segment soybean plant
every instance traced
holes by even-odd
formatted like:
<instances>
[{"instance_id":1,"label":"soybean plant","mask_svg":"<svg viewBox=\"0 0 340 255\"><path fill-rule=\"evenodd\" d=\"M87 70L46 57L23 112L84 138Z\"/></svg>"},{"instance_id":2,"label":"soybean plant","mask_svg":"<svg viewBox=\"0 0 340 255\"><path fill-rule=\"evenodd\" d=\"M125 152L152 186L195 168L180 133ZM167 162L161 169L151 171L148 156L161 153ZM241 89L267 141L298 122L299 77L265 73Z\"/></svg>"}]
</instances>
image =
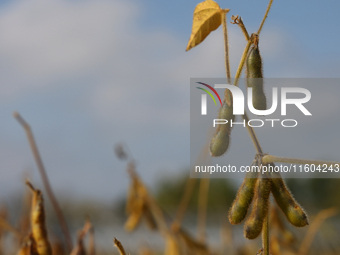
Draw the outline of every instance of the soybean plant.
<instances>
[{"instance_id":1,"label":"soybean plant","mask_svg":"<svg viewBox=\"0 0 340 255\"><path fill-rule=\"evenodd\" d=\"M269 255L269 238L268 215L270 200L270 194L272 193L277 205L283 212L291 224L297 227L303 227L308 225L308 216L301 206L297 203L288 189L284 181L278 173L266 173L268 174L250 172L246 174L245 178L229 211L229 220L231 224L239 224L246 218L251 205L252 204L251 212L244 225L244 236L249 239L253 239L257 237L262 233L262 244L261 253L265 255ZM253 107L259 110L267 110L266 97L264 92L263 75L263 63L259 48L260 34L274 0L270 0L264 16L257 32L249 35L241 17L232 15L232 24L237 24L241 29L247 42L237 69L233 85L238 86L239 81L244 67L246 65L247 88L251 88L252 94ZM222 24L224 36L225 64L227 81L231 82L230 72L229 51L227 25L226 18L229 9L221 9L217 3L212 0L205 0L197 5L194 12L192 31L187 48L189 50L202 42L212 31L217 29ZM255 159L253 164L260 166L272 165L276 162L304 164L325 164L329 166L340 163L278 157L263 153L260 143L252 126L246 125L249 134L255 147L256 151ZM210 156L217 157L224 155L228 149L230 142L230 137L231 127L228 125L219 125L210 143ZM218 118L222 118L228 120L234 120L235 116L232 113L232 97L230 92L226 88L223 104L218 114ZM249 120L246 112L243 117L247 124Z\"/></svg>"}]
</instances>

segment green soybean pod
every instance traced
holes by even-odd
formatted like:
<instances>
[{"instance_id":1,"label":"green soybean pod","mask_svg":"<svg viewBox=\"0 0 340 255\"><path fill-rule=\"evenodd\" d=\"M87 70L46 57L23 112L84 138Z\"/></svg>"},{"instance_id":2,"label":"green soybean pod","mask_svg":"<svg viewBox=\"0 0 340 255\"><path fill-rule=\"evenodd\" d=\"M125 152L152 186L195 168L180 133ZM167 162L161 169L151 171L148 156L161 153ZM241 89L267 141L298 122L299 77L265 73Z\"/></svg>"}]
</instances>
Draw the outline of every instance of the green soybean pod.
<instances>
[{"instance_id":1,"label":"green soybean pod","mask_svg":"<svg viewBox=\"0 0 340 255\"><path fill-rule=\"evenodd\" d=\"M230 135L231 129L230 120L234 121L235 119L235 115L234 117L233 112L232 101L229 106L226 101L224 101L222 106L220 109L218 116L219 119L224 119L228 121L228 123L224 124L218 124L216 131L211 141L210 146L210 150L211 156L216 157L218 157L224 154L227 150L229 146L230 140Z\"/></svg>"},{"instance_id":2,"label":"green soybean pod","mask_svg":"<svg viewBox=\"0 0 340 255\"><path fill-rule=\"evenodd\" d=\"M267 109L266 98L263 87L262 60L259 49L257 43L251 48L247 58L246 65L247 87L251 87L252 89L252 99L254 108L258 110L265 110Z\"/></svg>"},{"instance_id":3,"label":"green soybean pod","mask_svg":"<svg viewBox=\"0 0 340 255\"><path fill-rule=\"evenodd\" d=\"M297 227L303 227L309 224L308 217L306 213L300 205L296 201L287 187L284 181L281 177L279 173L272 174L271 183L272 181L271 190L276 202L286 216L289 222L293 225Z\"/></svg>"},{"instance_id":4,"label":"green soybean pod","mask_svg":"<svg viewBox=\"0 0 340 255\"><path fill-rule=\"evenodd\" d=\"M244 180L237 193L237 195L232 205L228 215L230 223L234 225L241 223L245 218L247 214L249 208L254 196L254 192L258 176L258 172L247 172Z\"/></svg>"},{"instance_id":5,"label":"green soybean pod","mask_svg":"<svg viewBox=\"0 0 340 255\"><path fill-rule=\"evenodd\" d=\"M246 238L250 239L254 239L261 233L264 220L267 215L268 211L269 199L271 188L271 181L268 177L261 176L261 178L258 178L257 184L255 190L255 196L252 209L251 214L245 223L244 228L244 234Z\"/></svg>"}]
</instances>

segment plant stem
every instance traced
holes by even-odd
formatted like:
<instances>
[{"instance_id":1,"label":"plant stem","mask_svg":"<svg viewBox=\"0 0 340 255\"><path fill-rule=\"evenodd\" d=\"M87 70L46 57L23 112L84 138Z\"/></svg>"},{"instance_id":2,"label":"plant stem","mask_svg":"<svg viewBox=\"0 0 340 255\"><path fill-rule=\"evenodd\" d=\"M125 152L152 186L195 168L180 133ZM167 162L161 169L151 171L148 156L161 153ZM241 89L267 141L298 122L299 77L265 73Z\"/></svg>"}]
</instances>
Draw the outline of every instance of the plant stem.
<instances>
[{"instance_id":1,"label":"plant stem","mask_svg":"<svg viewBox=\"0 0 340 255\"><path fill-rule=\"evenodd\" d=\"M172 223L171 228L172 232L177 232L181 227L182 222L189 203L192 196L197 179L198 178L188 178L183 195L182 196L181 201L177 210L177 212L175 218ZM202 149L197 159L196 160L195 165L198 165L202 163L200 162L205 162L209 154L209 149L210 141L208 140L206 144Z\"/></svg>"},{"instance_id":2,"label":"plant stem","mask_svg":"<svg viewBox=\"0 0 340 255\"><path fill-rule=\"evenodd\" d=\"M315 160L301 159L295 158L291 158L279 157L271 155L265 155L262 159L263 164L268 164L276 162L284 163L303 164L307 164L324 165L324 164L328 166L335 165L339 165L340 167L340 162L323 161Z\"/></svg>"},{"instance_id":3,"label":"plant stem","mask_svg":"<svg viewBox=\"0 0 340 255\"><path fill-rule=\"evenodd\" d=\"M14 112L13 115L17 120L21 124L25 131L29 142L30 147L37 165L45 188L48 196L50 199L57 216L59 222L63 233L65 238L66 243L69 253L72 249L72 241L70 233L63 214L61 210L58 202L55 196L51 186L48 178L39 152L33 134L29 125L21 116L18 112Z\"/></svg>"},{"instance_id":4,"label":"plant stem","mask_svg":"<svg viewBox=\"0 0 340 255\"><path fill-rule=\"evenodd\" d=\"M225 59L225 65L227 80L228 84L231 84L230 62L229 59L229 44L228 40L227 23L226 19L227 20L226 16L229 11L229 9L223 9L221 13L222 22L224 39L224 43ZM229 90L225 90L224 101L226 101L229 106L231 106L232 102L232 96Z\"/></svg>"},{"instance_id":5,"label":"plant stem","mask_svg":"<svg viewBox=\"0 0 340 255\"><path fill-rule=\"evenodd\" d=\"M263 153L262 149L255 132L253 128L250 126L248 124L249 119L246 113L244 113L243 118L245 120L247 129L250 136L252 140L258 154L262 155Z\"/></svg>"},{"instance_id":6,"label":"plant stem","mask_svg":"<svg viewBox=\"0 0 340 255\"><path fill-rule=\"evenodd\" d=\"M273 2L273 0L270 0L270 1L266 10L264 17L258 30L257 35L259 35L267 18L269 12L271 8L271 6Z\"/></svg>"},{"instance_id":7,"label":"plant stem","mask_svg":"<svg viewBox=\"0 0 340 255\"><path fill-rule=\"evenodd\" d=\"M113 239L114 244L117 248L120 254L121 255L126 255L126 253L123 246L119 240L115 238L114 237L114 241Z\"/></svg>"},{"instance_id":8,"label":"plant stem","mask_svg":"<svg viewBox=\"0 0 340 255\"><path fill-rule=\"evenodd\" d=\"M207 210L208 196L209 190L210 178L202 178L200 181L199 193L198 210L198 237L199 241L204 242L205 242L206 232L206 222Z\"/></svg>"},{"instance_id":9,"label":"plant stem","mask_svg":"<svg viewBox=\"0 0 340 255\"><path fill-rule=\"evenodd\" d=\"M246 41L249 41L250 38L247 30L245 26L244 25L242 18L237 16L233 16L230 18L234 21L230 22L233 24L237 24L241 29L243 34L244 34Z\"/></svg>"},{"instance_id":10,"label":"plant stem","mask_svg":"<svg viewBox=\"0 0 340 255\"><path fill-rule=\"evenodd\" d=\"M171 226L171 230L175 232L180 228L186 211L189 203L195 186L196 180L196 178L188 178L185 188L185 190L181 199L180 205L179 206L174 220Z\"/></svg>"},{"instance_id":11,"label":"plant stem","mask_svg":"<svg viewBox=\"0 0 340 255\"><path fill-rule=\"evenodd\" d=\"M263 224L262 237L263 255L269 255L269 214L269 210L268 211L267 216L265 218ZM269 204L268 203L268 208L269 208Z\"/></svg>"},{"instance_id":12,"label":"plant stem","mask_svg":"<svg viewBox=\"0 0 340 255\"><path fill-rule=\"evenodd\" d=\"M2 217L0 217L0 226L2 230L5 230L14 234L19 240L23 238L23 234L17 229L10 224L7 220Z\"/></svg>"},{"instance_id":13,"label":"plant stem","mask_svg":"<svg viewBox=\"0 0 340 255\"><path fill-rule=\"evenodd\" d=\"M235 86L238 86L239 79L241 75L244 64L248 54L249 49L252 43L253 42L249 41L248 42L243 52L238 68L236 72L234 83Z\"/></svg>"},{"instance_id":14,"label":"plant stem","mask_svg":"<svg viewBox=\"0 0 340 255\"><path fill-rule=\"evenodd\" d=\"M234 85L238 86L239 79L241 75L243 67L247 57L249 49L253 41L249 39L245 48L242 55L237 71L235 76ZM247 129L251 137L258 154L262 155L263 154L262 149L258 140L255 132L253 128L248 125L248 117L246 113L242 116L247 123ZM269 233L268 220L268 216L267 214L263 228L262 237L263 242L264 252L265 255L269 255ZM273 0L270 0L270 1L263 19L257 34L259 35L261 31L267 17L272 4ZM228 93L225 93L225 98L227 94ZM228 72L227 75L228 77Z\"/></svg>"},{"instance_id":15,"label":"plant stem","mask_svg":"<svg viewBox=\"0 0 340 255\"><path fill-rule=\"evenodd\" d=\"M225 59L225 65L227 77L227 80L228 84L231 84L231 76L230 69L229 52L228 34L227 29L227 14L229 11L229 9L225 10L223 10L221 14L222 18L223 31L224 37L224 41Z\"/></svg>"},{"instance_id":16,"label":"plant stem","mask_svg":"<svg viewBox=\"0 0 340 255\"><path fill-rule=\"evenodd\" d=\"M315 237L317 232L319 229L321 225L327 218L335 216L340 211L335 207L330 207L332 208L321 210L323 211L319 212L313 221L305 237L300 246L298 255L307 255L308 252Z\"/></svg>"},{"instance_id":17,"label":"plant stem","mask_svg":"<svg viewBox=\"0 0 340 255\"><path fill-rule=\"evenodd\" d=\"M89 219L86 220L90 223L89 233L88 242L89 243L88 248L88 254L91 255L95 255L95 231L93 226Z\"/></svg>"}]
</instances>

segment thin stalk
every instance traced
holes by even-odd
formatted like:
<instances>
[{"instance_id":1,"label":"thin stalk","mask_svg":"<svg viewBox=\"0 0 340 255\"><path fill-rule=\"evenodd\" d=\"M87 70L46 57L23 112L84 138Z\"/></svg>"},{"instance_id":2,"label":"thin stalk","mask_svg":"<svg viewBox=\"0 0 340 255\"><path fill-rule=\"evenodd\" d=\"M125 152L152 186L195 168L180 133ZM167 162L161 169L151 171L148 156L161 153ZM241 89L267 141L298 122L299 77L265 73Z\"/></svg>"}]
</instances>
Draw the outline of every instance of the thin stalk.
<instances>
[{"instance_id":1,"label":"thin stalk","mask_svg":"<svg viewBox=\"0 0 340 255\"><path fill-rule=\"evenodd\" d=\"M247 57L249 49L252 43L250 40L247 43L247 44L243 52L238 68L236 72L234 83L235 86L238 86L239 79L241 75L243 67Z\"/></svg>"},{"instance_id":2,"label":"thin stalk","mask_svg":"<svg viewBox=\"0 0 340 255\"><path fill-rule=\"evenodd\" d=\"M147 196L146 200L150 208L150 210L159 228L161 233L165 236L171 234L167 224L162 210L153 198L149 195L150 196Z\"/></svg>"},{"instance_id":3,"label":"thin stalk","mask_svg":"<svg viewBox=\"0 0 340 255\"><path fill-rule=\"evenodd\" d=\"M247 30L245 26L244 25L243 21L241 17L235 16L234 15L230 18L234 21L231 21L232 24L237 24L241 29L241 30L245 37L246 41L249 41L250 38Z\"/></svg>"},{"instance_id":4,"label":"thin stalk","mask_svg":"<svg viewBox=\"0 0 340 255\"><path fill-rule=\"evenodd\" d=\"M229 11L229 9L224 9L221 14L222 19L223 33L224 37L224 41L225 61L225 65L227 80L228 84L231 84L230 62L229 57L229 44L228 40L227 23L227 17L226 19L227 14ZM230 107L232 103L232 98L231 94L229 90L225 90L224 102L225 100Z\"/></svg>"},{"instance_id":5,"label":"thin stalk","mask_svg":"<svg viewBox=\"0 0 340 255\"><path fill-rule=\"evenodd\" d=\"M188 178L183 195L182 196L175 218L171 226L171 230L176 233L181 227L182 222L189 203L192 196L197 179L198 178ZM208 140L206 144L202 149L197 159L196 160L195 165L197 165L202 164L199 162L205 162L205 161L209 154L209 147L210 141Z\"/></svg>"},{"instance_id":6,"label":"thin stalk","mask_svg":"<svg viewBox=\"0 0 340 255\"><path fill-rule=\"evenodd\" d=\"M121 255L126 255L126 253L123 246L119 240L115 238L113 240L114 244L117 248L120 254Z\"/></svg>"},{"instance_id":7,"label":"thin stalk","mask_svg":"<svg viewBox=\"0 0 340 255\"><path fill-rule=\"evenodd\" d=\"M313 221L305 237L300 246L298 255L306 255L312 244L314 237L315 239L316 234L319 229L321 225L327 218L332 217L338 214L338 209L334 207L320 211Z\"/></svg>"},{"instance_id":8,"label":"thin stalk","mask_svg":"<svg viewBox=\"0 0 340 255\"><path fill-rule=\"evenodd\" d=\"M259 35L267 18L269 12L271 8L273 1L274 0L270 0L269 4L268 5L263 19L258 30L257 35Z\"/></svg>"},{"instance_id":9,"label":"thin stalk","mask_svg":"<svg viewBox=\"0 0 340 255\"><path fill-rule=\"evenodd\" d=\"M325 165L330 166L339 165L340 167L340 162L323 161L317 160L300 159L296 158L291 158L279 157L271 155L265 155L262 159L263 164L268 164L276 162L283 163L302 164L306 164Z\"/></svg>"},{"instance_id":10,"label":"thin stalk","mask_svg":"<svg viewBox=\"0 0 340 255\"><path fill-rule=\"evenodd\" d=\"M95 232L94 227L91 222L89 217L87 217L88 231L89 236L88 239L88 255L95 255Z\"/></svg>"},{"instance_id":11,"label":"thin stalk","mask_svg":"<svg viewBox=\"0 0 340 255\"><path fill-rule=\"evenodd\" d=\"M198 208L198 239L202 242L206 241L205 240L206 234L206 226L207 210L208 196L209 190L210 178L202 178L200 181L199 193Z\"/></svg>"},{"instance_id":12,"label":"thin stalk","mask_svg":"<svg viewBox=\"0 0 340 255\"><path fill-rule=\"evenodd\" d=\"M194 189L197 178L188 178L185 188L184 194L183 195L179 206L174 220L172 224L171 229L172 231L177 232L180 228L186 211Z\"/></svg>"},{"instance_id":13,"label":"thin stalk","mask_svg":"<svg viewBox=\"0 0 340 255\"><path fill-rule=\"evenodd\" d=\"M262 155L263 153L262 149L255 132L253 128L250 126L248 124L249 119L246 113L245 112L243 116L242 116L246 123L246 126L249 134L252 140L256 150L258 154Z\"/></svg>"},{"instance_id":14,"label":"thin stalk","mask_svg":"<svg viewBox=\"0 0 340 255\"><path fill-rule=\"evenodd\" d=\"M93 226L92 226L89 232L89 253L87 254L91 255L95 255L95 243L94 234L94 230Z\"/></svg>"},{"instance_id":15,"label":"thin stalk","mask_svg":"<svg viewBox=\"0 0 340 255\"><path fill-rule=\"evenodd\" d=\"M265 217L263 225L262 235L262 239L263 255L269 255L269 214L269 209L267 215L266 217ZM269 204L268 207L269 208Z\"/></svg>"},{"instance_id":16,"label":"thin stalk","mask_svg":"<svg viewBox=\"0 0 340 255\"><path fill-rule=\"evenodd\" d=\"M45 189L50 200L56 213L59 222L63 233L65 238L66 243L69 253L72 249L72 241L70 233L63 214L61 210L58 202L55 196L49 181L39 152L33 134L29 125L21 116L18 112L14 112L13 115L17 120L21 124L25 131L29 142L30 147L39 170Z\"/></svg>"},{"instance_id":17,"label":"thin stalk","mask_svg":"<svg viewBox=\"0 0 340 255\"><path fill-rule=\"evenodd\" d=\"M224 42L225 58L225 64L227 79L228 84L231 84L231 77L230 68L229 51L228 33L227 28L227 14L229 11L229 9L225 10L224 9L221 15L222 15L222 22L224 38Z\"/></svg>"},{"instance_id":18,"label":"thin stalk","mask_svg":"<svg viewBox=\"0 0 340 255\"><path fill-rule=\"evenodd\" d=\"M23 236L21 232L20 234L20 231L14 227L5 219L1 217L0 218L0 228L3 230L5 230L12 233L19 239L21 239Z\"/></svg>"}]
</instances>

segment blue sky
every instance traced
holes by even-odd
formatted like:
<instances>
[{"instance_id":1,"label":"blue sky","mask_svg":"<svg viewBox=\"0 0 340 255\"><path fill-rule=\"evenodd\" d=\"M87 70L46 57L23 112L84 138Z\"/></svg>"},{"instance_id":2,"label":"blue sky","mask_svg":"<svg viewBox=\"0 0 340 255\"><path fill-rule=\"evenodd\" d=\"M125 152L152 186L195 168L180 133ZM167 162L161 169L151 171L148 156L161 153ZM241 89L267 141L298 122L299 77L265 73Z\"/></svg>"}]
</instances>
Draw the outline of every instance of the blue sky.
<instances>
[{"instance_id":1,"label":"blue sky","mask_svg":"<svg viewBox=\"0 0 340 255\"><path fill-rule=\"evenodd\" d=\"M101 0L91 1L34 0L30 1L1 1L0 10L0 184L1 199L22 190L23 171L32 172L34 182L42 186L23 131L12 117L12 112L17 109L31 125L53 186L58 193L108 200L124 193L129 181L123 164L114 157L112 148L115 143L123 141L127 143L138 163L138 171L150 185L163 176L171 176L189 166L189 81L191 77L224 77L223 41L221 28L214 32L199 46L185 53L185 49L191 32L192 12L199 1ZM265 77L339 77L340 61L339 36L338 29L340 22L339 1L275 1L261 35L260 46L264 64ZM230 15L241 15L250 33L256 31L265 11L268 1L239 1L217 1L222 8L231 8ZM245 41L238 27L229 25L232 72L235 72Z\"/></svg>"}]
</instances>

